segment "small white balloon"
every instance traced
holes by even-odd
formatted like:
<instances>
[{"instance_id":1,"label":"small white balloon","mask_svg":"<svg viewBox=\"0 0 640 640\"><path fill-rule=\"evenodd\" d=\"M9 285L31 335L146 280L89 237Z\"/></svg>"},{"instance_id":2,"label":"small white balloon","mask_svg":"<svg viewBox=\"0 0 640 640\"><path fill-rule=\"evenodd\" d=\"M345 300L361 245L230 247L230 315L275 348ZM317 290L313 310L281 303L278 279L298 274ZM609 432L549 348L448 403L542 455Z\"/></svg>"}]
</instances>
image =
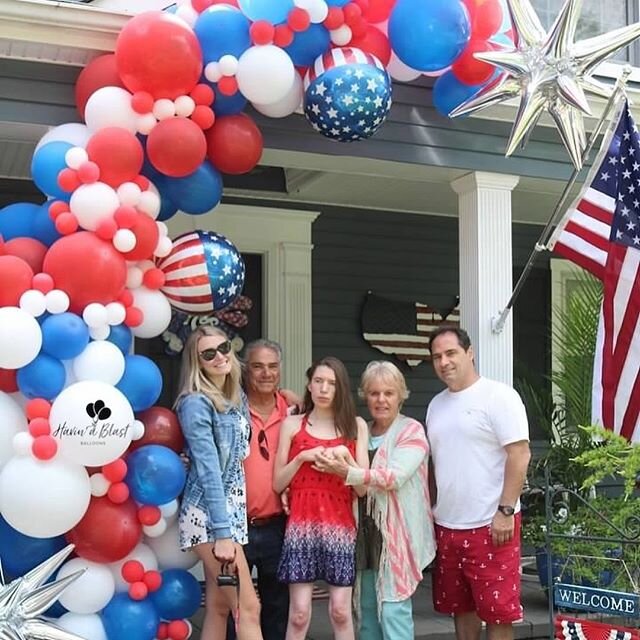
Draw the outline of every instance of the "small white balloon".
<instances>
[{"instance_id":1,"label":"small white balloon","mask_svg":"<svg viewBox=\"0 0 640 640\"><path fill-rule=\"evenodd\" d=\"M189 27L193 28L196 23L199 16L198 12L190 6L185 4L186 5L179 6L175 13L176 16L184 21Z\"/></svg>"},{"instance_id":2,"label":"small white balloon","mask_svg":"<svg viewBox=\"0 0 640 640\"><path fill-rule=\"evenodd\" d=\"M235 75L237 71L238 67L238 58L230 54L228 54L221 57L218 62L220 71L222 75L230 77Z\"/></svg>"},{"instance_id":3,"label":"small white balloon","mask_svg":"<svg viewBox=\"0 0 640 640\"><path fill-rule=\"evenodd\" d=\"M94 232L102 221L112 219L115 212L121 204L116 191L110 186L101 182L94 183L81 185L74 191L69 203L70 210L76 218L80 227Z\"/></svg>"},{"instance_id":4,"label":"small white balloon","mask_svg":"<svg viewBox=\"0 0 640 640\"><path fill-rule=\"evenodd\" d=\"M167 328L171 320L171 307L166 296L160 290L152 290L142 286L131 290L133 297L133 305L142 311L143 315L143 320L141 324L132 328L132 332L135 337L144 338L151 338L161 335Z\"/></svg>"},{"instance_id":5,"label":"small white balloon","mask_svg":"<svg viewBox=\"0 0 640 640\"><path fill-rule=\"evenodd\" d=\"M160 212L161 202L159 195L151 190L142 191L137 207L139 210L148 215L153 219L156 219Z\"/></svg>"},{"instance_id":6,"label":"small white balloon","mask_svg":"<svg viewBox=\"0 0 640 640\"><path fill-rule=\"evenodd\" d=\"M154 255L160 258L165 257L170 254L173 248L173 242L169 237L165 236L159 238L156 248L154 251Z\"/></svg>"},{"instance_id":7,"label":"small white balloon","mask_svg":"<svg viewBox=\"0 0 640 640\"><path fill-rule=\"evenodd\" d=\"M171 100L166 98L162 98L155 101L152 113L158 120L162 120L170 118L175 116L176 114L174 102Z\"/></svg>"},{"instance_id":8,"label":"small white balloon","mask_svg":"<svg viewBox=\"0 0 640 640\"><path fill-rule=\"evenodd\" d=\"M328 4L323 0L316 0L313 4L308 10L309 15L311 23L320 24L327 18L329 9Z\"/></svg>"},{"instance_id":9,"label":"small white balloon","mask_svg":"<svg viewBox=\"0 0 640 640\"><path fill-rule=\"evenodd\" d=\"M118 302L114 302L106 305L107 317L108 324L112 326L118 325L123 323L125 319L126 315L126 310L123 304Z\"/></svg>"},{"instance_id":10,"label":"small white balloon","mask_svg":"<svg viewBox=\"0 0 640 640\"><path fill-rule=\"evenodd\" d=\"M106 127L121 127L135 134L139 116L133 109L131 105L132 94L120 87L108 86L99 89L92 94L87 102L85 109L85 122L92 133Z\"/></svg>"},{"instance_id":11,"label":"small white balloon","mask_svg":"<svg viewBox=\"0 0 640 640\"><path fill-rule=\"evenodd\" d=\"M35 152L44 145L50 142L57 141L63 141L78 147L85 147L91 137L92 133L85 124L75 123L66 123L50 129L39 141L36 145Z\"/></svg>"},{"instance_id":12,"label":"small white balloon","mask_svg":"<svg viewBox=\"0 0 640 640\"><path fill-rule=\"evenodd\" d=\"M63 290L54 289L45 294L47 309L48 312L52 314L58 314L66 312L69 308L70 304L70 300L68 296Z\"/></svg>"},{"instance_id":13,"label":"small white balloon","mask_svg":"<svg viewBox=\"0 0 640 640\"><path fill-rule=\"evenodd\" d=\"M174 102L176 115L183 117L189 117L193 112L195 108L195 101L189 95L178 96Z\"/></svg>"},{"instance_id":14,"label":"small white balloon","mask_svg":"<svg viewBox=\"0 0 640 640\"><path fill-rule=\"evenodd\" d=\"M76 170L80 168L80 166L89 160L88 155L86 151L83 147L73 147L66 152L65 157L65 161L68 167Z\"/></svg>"},{"instance_id":15,"label":"small white balloon","mask_svg":"<svg viewBox=\"0 0 640 640\"><path fill-rule=\"evenodd\" d=\"M284 98L277 102L264 105L253 103L255 109L264 115L274 118L283 118L295 112L302 102L304 93L303 83L300 76L297 72L294 78L294 82L289 92Z\"/></svg>"},{"instance_id":16,"label":"small white balloon","mask_svg":"<svg viewBox=\"0 0 640 640\"><path fill-rule=\"evenodd\" d=\"M349 26L344 24L336 29L330 31L330 36L332 43L338 46L345 46L351 41L352 37L352 32Z\"/></svg>"},{"instance_id":17,"label":"small white balloon","mask_svg":"<svg viewBox=\"0 0 640 640\"><path fill-rule=\"evenodd\" d=\"M135 289L141 286L143 282L143 278L144 274L142 270L138 266L132 265L127 268L127 275L126 284L127 288L131 289Z\"/></svg>"},{"instance_id":18,"label":"small white balloon","mask_svg":"<svg viewBox=\"0 0 640 640\"><path fill-rule=\"evenodd\" d=\"M46 301L45 294L38 290L28 290L20 296L19 307L34 317L39 317L46 312Z\"/></svg>"},{"instance_id":19,"label":"small white balloon","mask_svg":"<svg viewBox=\"0 0 640 640\"><path fill-rule=\"evenodd\" d=\"M261 104L268 104L280 101L289 93L294 82L294 77L297 73L290 57L284 50L274 45L265 45L263 46L252 46L243 53L239 59L236 77L240 91L249 101Z\"/></svg>"},{"instance_id":20,"label":"small white balloon","mask_svg":"<svg viewBox=\"0 0 640 640\"><path fill-rule=\"evenodd\" d=\"M138 440L144 436L145 431L145 427L143 422L139 420L135 420L132 426L132 440Z\"/></svg>"},{"instance_id":21,"label":"small white balloon","mask_svg":"<svg viewBox=\"0 0 640 640\"><path fill-rule=\"evenodd\" d=\"M214 61L208 63L205 67L204 74L207 80L212 83L217 83L222 77L222 73L219 66L218 62Z\"/></svg>"},{"instance_id":22,"label":"small white balloon","mask_svg":"<svg viewBox=\"0 0 640 640\"><path fill-rule=\"evenodd\" d=\"M107 339L110 334L110 327L107 323L98 327L93 327L89 328L89 333L92 340L99 341L103 341Z\"/></svg>"},{"instance_id":23,"label":"small white balloon","mask_svg":"<svg viewBox=\"0 0 640 640\"><path fill-rule=\"evenodd\" d=\"M121 379L125 369L125 358L120 349L114 344L103 339L102 340L90 342L81 354L73 360L73 371L78 381L98 381L115 386ZM107 324L107 337L110 330Z\"/></svg>"},{"instance_id":24,"label":"small white balloon","mask_svg":"<svg viewBox=\"0 0 640 640\"><path fill-rule=\"evenodd\" d=\"M178 515L179 505L178 501L175 499L167 503L159 506L162 516L168 521L173 522Z\"/></svg>"},{"instance_id":25,"label":"small white balloon","mask_svg":"<svg viewBox=\"0 0 640 640\"><path fill-rule=\"evenodd\" d=\"M107 311L105 305L98 303L90 303L84 308L82 315L84 322L90 327L99 327L105 325L107 322Z\"/></svg>"},{"instance_id":26,"label":"small white balloon","mask_svg":"<svg viewBox=\"0 0 640 640\"><path fill-rule=\"evenodd\" d=\"M30 363L38 354L42 345L42 332L38 323L31 314L17 307L2 307L0 311L0 368L11 369L18 369Z\"/></svg>"},{"instance_id":27,"label":"small white balloon","mask_svg":"<svg viewBox=\"0 0 640 640\"><path fill-rule=\"evenodd\" d=\"M168 234L168 228L165 222L161 221L156 221L156 226L157 226L160 237L167 236Z\"/></svg>"},{"instance_id":28,"label":"small white balloon","mask_svg":"<svg viewBox=\"0 0 640 640\"><path fill-rule=\"evenodd\" d=\"M195 566L199 562L198 558L192 550L182 551L180 547L178 523L174 522L172 525L168 526L165 532L161 536L153 538L149 538L146 542L153 551L158 561L158 566L160 570L178 568L188 570Z\"/></svg>"},{"instance_id":29,"label":"small white balloon","mask_svg":"<svg viewBox=\"0 0 640 640\"><path fill-rule=\"evenodd\" d=\"M112 574L107 566L81 558L73 558L64 564L58 572L57 579L61 579L79 571L83 571L82 575L68 585L59 597L59 602L70 612L82 614L96 613L104 608L112 598L115 592L115 582Z\"/></svg>"},{"instance_id":30,"label":"small white balloon","mask_svg":"<svg viewBox=\"0 0 640 640\"><path fill-rule=\"evenodd\" d=\"M156 125L157 121L153 113L149 113L138 116L136 124L136 128L138 132L144 135L148 135L153 129Z\"/></svg>"},{"instance_id":31,"label":"small white balloon","mask_svg":"<svg viewBox=\"0 0 640 640\"><path fill-rule=\"evenodd\" d=\"M141 192L140 186L133 182L125 182L118 187L116 192L121 205L136 206L140 198Z\"/></svg>"},{"instance_id":32,"label":"small white balloon","mask_svg":"<svg viewBox=\"0 0 640 640\"><path fill-rule=\"evenodd\" d=\"M129 252L135 248L137 241L135 234L129 229L119 229L114 236L112 241L115 248L119 251L123 253Z\"/></svg>"},{"instance_id":33,"label":"small white balloon","mask_svg":"<svg viewBox=\"0 0 640 640\"><path fill-rule=\"evenodd\" d=\"M157 538L161 536L166 532L167 528L167 523L162 517L156 524L152 525L144 525L142 528L145 535L150 538Z\"/></svg>"},{"instance_id":34,"label":"small white balloon","mask_svg":"<svg viewBox=\"0 0 640 640\"><path fill-rule=\"evenodd\" d=\"M396 54L392 51L391 57L387 66L387 70L393 79L403 82L409 82L417 78L421 75L421 72L411 68L399 59Z\"/></svg>"},{"instance_id":35,"label":"small white balloon","mask_svg":"<svg viewBox=\"0 0 640 640\"><path fill-rule=\"evenodd\" d=\"M69 612L62 615L56 622L57 626L86 640L108 640L101 618L98 614L80 614Z\"/></svg>"},{"instance_id":36,"label":"small white balloon","mask_svg":"<svg viewBox=\"0 0 640 640\"><path fill-rule=\"evenodd\" d=\"M12 441L12 448L16 455L21 456L26 456L31 454L34 439L27 431L22 431L15 434Z\"/></svg>"},{"instance_id":37,"label":"small white balloon","mask_svg":"<svg viewBox=\"0 0 640 640\"><path fill-rule=\"evenodd\" d=\"M107 494L111 484L107 479L102 473L94 473L90 478L91 492L92 496L98 497L102 497Z\"/></svg>"},{"instance_id":38,"label":"small white balloon","mask_svg":"<svg viewBox=\"0 0 640 640\"><path fill-rule=\"evenodd\" d=\"M0 423L2 426L0 429L0 471L3 466L13 455L13 450L17 451L14 440L17 435L27 435L31 440L31 436L27 432L27 420L24 412L18 403L10 396L6 393L0 391ZM30 442L27 451L30 451ZM19 455L26 455L22 453Z\"/></svg>"}]
</instances>

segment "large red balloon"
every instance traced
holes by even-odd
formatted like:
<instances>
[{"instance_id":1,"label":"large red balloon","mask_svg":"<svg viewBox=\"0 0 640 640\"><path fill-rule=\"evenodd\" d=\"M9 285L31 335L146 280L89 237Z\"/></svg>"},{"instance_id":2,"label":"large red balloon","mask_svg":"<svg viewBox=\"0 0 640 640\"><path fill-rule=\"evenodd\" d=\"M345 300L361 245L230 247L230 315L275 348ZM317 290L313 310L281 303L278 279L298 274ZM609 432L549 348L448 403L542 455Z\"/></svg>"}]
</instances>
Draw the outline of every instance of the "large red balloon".
<instances>
[{"instance_id":1,"label":"large red balloon","mask_svg":"<svg viewBox=\"0 0 640 640\"><path fill-rule=\"evenodd\" d=\"M79 523L65 535L68 542L74 544L76 554L87 560L99 563L108 563L120 560L130 553L142 539L142 529L137 516L137 507L132 498L121 504L116 504L106 497L92 497L87 511Z\"/></svg>"},{"instance_id":2,"label":"large red balloon","mask_svg":"<svg viewBox=\"0 0 640 640\"><path fill-rule=\"evenodd\" d=\"M129 20L117 38L115 52L118 72L126 87L130 92L147 91L157 98L165 98L174 99L191 91L199 81L202 69L202 54L199 43L192 29L180 19L171 14L160 11L148 11L140 14Z\"/></svg>"},{"instance_id":3,"label":"large red balloon","mask_svg":"<svg viewBox=\"0 0 640 640\"><path fill-rule=\"evenodd\" d=\"M364 17L371 23L377 23L382 22L388 19L393 8L397 0L369 0L367 9L364 12Z\"/></svg>"},{"instance_id":4,"label":"large red balloon","mask_svg":"<svg viewBox=\"0 0 640 640\"><path fill-rule=\"evenodd\" d=\"M124 85L117 71L115 54L105 54L91 60L81 71L76 82L75 89L75 100L78 111L83 119L86 104L92 94L99 89L108 86L116 86L124 88Z\"/></svg>"},{"instance_id":5,"label":"large red balloon","mask_svg":"<svg viewBox=\"0 0 640 640\"><path fill-rule=\"evenodd\" d=\"M153 259L153 253L157 245L159 237L159 230L155 221L151 217L144 213L138 212L133 225L130 229L136 237L136 246L130 251L122 254L125 259L131 261L135 261L147 259Z\"/></svg>"},{"instance_id":6,"label":"large red balloon","mask_svg":"<svg viewBox=\"0 0 640 640\"><path fill-rule=\"evenodd\" d=\"M194 172L202 163L206 157L207 145L206 139L202 129L191 120L183 117L174 117L160 121L151 131L147 139L146 149L149 160L156 169L167 176L176 177L184 177Z\"/></svg>"},{"instance_id":7,"label":"large red balloon","mask_svg":"<svg viewBox=\"0 0 640 640\"><path fill-rule=\"evenodd\" d=\"M167 408L155 406L137 414L137 418L142 421L145 426L145 431L144 436L140 439L132 442L129 451L132 451L144 445L155 444L165 446L178 453L182 451L184 447L184 439L179 422L175 413Z\"/></svg>"},{"instance_id":8,"label":"large red balloon","mask_svg":"<svg viewBox=\"0 0 640 640\"><path fill-rule=\"evenodd\" d=\"M119 127L105 127L93 134L88 143L86 149L90 160L96 163L100 169L100 181L114 187L120 186L123 182L132 181L139 175L144 159L144 153L141 143L134 134L127 130Z\"/></svg>"},{"instance_id":9,"label":"large red balloon","mask_svg":"<svg viewBox=\"0 0 640 640\"><path fill-rule=\"evenodd\" d=\"M101 240L92 232L80 231L59 239L50 247L44 259L43 270L53 278L56 288L61 289L68 294L71 302L70 309L76 313L81 313L85 306L92 302L107 304L116 300L125 287L127 274L126 261L113 245Z\"/></svg>"},{"instance_id":10,"label":"large red balloon","mask_svg":"<svg viewBox=\"0 0 640 640\"><path fill-rule=\"evenodd\" d=\"M11 255L0 255L0 307L9 306L18 306L20 298L24 292L30 289L34 273L28 263L21 258Z\"/></svg>"},{"instance_id":11,"label":"large red balloon","mask_svg":"<svg viewBox=\"0 0 640 640\"><path fill-rule=\"evenodd\" d=\"M207 143L207 155L212 164L223 173L236 175L246 173L252 170L260 160L263 148L263 136L255 123L247 114L236 114L217 118L213 126L205 132Z\"/></svg>"},{"instance_id":12,"label":"large red balloon","mask_svg":"<svg viewBox=\"0 0 640 640\"><path fill-rule=\"evenodd\" d=\"M391 47L387 36L375 27L370 25L362 36L352 38L349 44L349 47L357 48L373 55L386 67L391 57Z\"/></svg>"},{"instance_id":13,"label":"large red balloon","mask_svg":"<svg viewBox=\"0 0 640 640\"><path fill-rule=\"evenodd\" d=\"M478 40L487 40L497 32L502 23L503 15L500 0L463 0L470 16L471 38Z\"/></svg>"},{"instance_id":14,"label":"large red balloon","mask_svg":"<svg viewBox=\"0 0 640 640\"><path fill-rule=\"evenodd\" d=\"M19 390L17 383L17 370L12 370L4 369L0 368L0 390L7 393L11 393L15 392Z\"/></svg>"},{"instance_id":15,"label":"large red balloon","mask_svg":"<svg viewBox=\"0 0 640 640\"><path fill-rule=\"evenodd\" d=\"M9 255L17 256L29 264L34 273L40 273L42 269L43 260L48 248L41 242L32 238L26 237L18 237L10 240L4 244L4 248Z\"/></svg>"}]
</instances>

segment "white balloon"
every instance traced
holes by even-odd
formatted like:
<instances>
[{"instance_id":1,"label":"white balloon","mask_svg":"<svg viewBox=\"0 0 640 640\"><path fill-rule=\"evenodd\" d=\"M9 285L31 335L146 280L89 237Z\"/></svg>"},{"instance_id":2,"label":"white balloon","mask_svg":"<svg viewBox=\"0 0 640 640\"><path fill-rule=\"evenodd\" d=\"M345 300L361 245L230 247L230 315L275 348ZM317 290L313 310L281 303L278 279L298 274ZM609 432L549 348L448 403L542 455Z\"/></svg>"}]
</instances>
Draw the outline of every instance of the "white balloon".
<instances>
[{"instance_id":1,"label":"white balloon","mask_svg":"<svg viewBox=\"0 0 640 640\"><path fill-rule=\"evenodd\" d=\"M123 579L121 571L125 563L132 560L140 562L143 566L145 571L154 571L158 569L158 561L155 554L151 548L143 543L139 543L126 557L121 560L107 565L111 573L114 580L116 592L123 592L127 591L130 585Z\"/></svg>"},{"instance_id":2,"label":"white balloon","mask_svg":"<svg viewBox=\"0 0 640 640\"><path fill-rule=\"evenodd\" d=\"M126 315L126 310L123 304L117 302L113 302L106 305L107 315L108 324L114 326L123 323L125 319Z\"/></svg>"},{"instance_id":3,"label":"white balloon","mask_svg":"<svg viewBox=\"0 0 640 640\"><path fill-rule=\"evenodd\" d=\"M156 555L159 569L162 570L174 568L178 568L187 570L195 566L199 561L197 556L192 550L182 551L179 545L179 534L178 523L174 522L161 536L148 539L146 542Z\"/></svg>"},{"instance_id":4,"label":"white balloon","mask_svg":"<svg viewBox=\"0 0 640 640\"><path fill-rule=\"evenodd\" d=\"M184 117L189 117L193 112L196 106L195 101L191 97L186 95L182 95L177 98L174 102L176 115Z\"/></svg>"},{"instance_id":5,"label":"white balloon","mask_svg":"<svg viewBox=\"0 0 640 640\"><path fill-rule=\"evenodd\" d=\"M11 369L18 369L30 363L38 354L42 345L42 332L38 323L31 314L17 307L2 307L0 311L0 368Z\"/></svg>"},{"instance_id":6,"label":"white balloon","mask_svg":"<svg viewBox=\"0 0 640 640\"><path fill-rule=\"evenodd\" d=\"M150 189L141 193L137 208L144 213L148 215L153 219L156 219L160 212L161 204L159 194Z\"/></svg>"},{"instance_id":7,"label":"white balloon","mask_svg":"<svg viewBox=\"0 0 640 640\"><path fill-rule=\"evenodd\" d=\"M16 455L21 456L27 456L31 454L34 438L26 431L20 431L14 435L12 445Z\"/></svg>"},{"instance_id":8,"label":"white balloon","mask_svg":"<svg viewBox=\"0 0 640 640\"><path fill-rule=\"evenodd\" d=\"M171 307L166 296L161 291L149 289L143 286L131 290L133 297L133 305L138 308L143 312L143 320L141 324L132 328L132 332L135 337L144 338L151 338L161 335L167 328L171 320Z\"/></svg>"},{"instance_id":9,"label":"white balloon","mask_svg":"<svg viewBox=\"0 0 640 640\"><path fill-rule=\"evenodd\" d=\"M155 101L152 113L158 120L162 120L170 118L175 116L176 112L175 105L173 101L167 98L162 98Z\"/></svg>"},{"instance_id":10,"label":"white balloon","mask_svg":"<svg viewBox=\"0 0 640 640\"><path fill-rule=\"evenodd\" d=\"M206 78L209 82L216 83L221 79L222 75L219 65L217 61L212 61L207 64L204 69L204 74Z\"/></svg>"},{"instance_id":11,"label":"white balloon","mask_svg":"<svg viewBox=\"0 0 640 640\"><path fill-rule=\"evenodd\" d=\"M57 141L63 141L78 147L85 148L92 134L88 127L84 124L76 123L67 123L55 127L49 130L39 141L36 146L35 152L44 145L50 142Z\"/></svg>"},{"instance_id":12,"label":"white balloon","mask_svg":"<svg viewBox=\"0 0 640 640\"><path fill-rule=\"evenodd\" d=\"M304 92L302 79L298 73L295 73L294 82L289 92L284 98L277 102L265 105L261 104L253 103L254 108L261 113L269 117L276 118L282 118L294 113L301 104Z\"/></svg>"},{"instance_id":13,"label":"white balloon","mask_svg":"<svg viewBox=\"0 0 640 640\"><path fill-rule=\"evenodd\" d=\"M115 248L119 251L123 253L129 252L135 248L137 241L135 234L129 229L119 229L114 236L112 241Z\"/></svg>"},{"instance_id":14,"label":"white balloon","mask_svg":"<svg viewBox=\"0 0 640 640\"><path fill-rule=\"evenodd\" d=\"M102 621L99 615L95 614L80 614L69 612L61 616L55 623L64 630L77 635L85 640L108 640Z\"/></svg>"},{"instance_id":15,"label":"white balloon","mask_svg":"<svg viewBox=\"0 0 640 640\"><path fill-rule=\"evenodd\" d=\"M189 27L193 28L199 16L198 12L190 5L184 4L186 5L179 6L175 13L176 16L184 21Z\"/></svg>"},{"instance_id":16,"label":"white balloon","mask_svg":"<svg viewBox=\"0 0 640 640\"><path fill-rule=\"evenodd\" d=\"M47 310L49 313L56 314L65 313L68 309L70 304L70 300L68 296L63 290L53 289L45 295Z\"/></svg>"},{"instance_id":17,"label":"white balloon","mask_svg":"<svg viewBox=\"0 0 640 640\"><path fill-rule=\"evenodd\" d=\"M153 129L156 125L157 121L155 117L152 113L148 113L139 116L136 125L137 131L144 135L148 135Z\"/></svg>"},{"instance_id":18,"label":"white balloon","mask_svg":"<svg viewBox=\"0 0 640 640\"><path fill-rule=\"evenodd\" d=\"M167 503L159 506L161 512L164 519L169 523L173 523L177 519L178 515L179 505L178 501L175 499Z\"/></svg>"},{"instance_id":19,"label":"white balloon","mask_svg":"<svg viewBox=\"0 0 640 640\"><path fill-rule=\"evenodd\" d=\"M82 147L77 146L68 150L65 156L65 161L68 167L78 170L84 163L88 161L88 155L86 150Z\"/></svg>"},{"instance_id":20,"label":"white balloon","mask_svg":"<svg viewBox=\"0 0 640 640\"><path fill-rule=\"evenodd\" d=\"M141 189L136 183L130 182L126 182L117 187L117 193L120 203L123 205L135 206L139 201L141 193Z\"/></svg>"},{"instance_id":21,"label":"white balloon","mask_svg":"<svg viewBox=\"0 0 640 640\"><path fill-rule=\"evenodd\" d=\"M135 420L133 424L132 431L132 440L138 440L144 436L145 431L145 427L143 422L139 420Z\"/></svg>"},{"instance_id":22,"label":"white balloon","mask_svg":"<svg viewBox=\"0 0 640 640\"><path fill-rule=\"evenodd\" d=\"M88 127L92 132L111 126L124 128L133 133L137 132L136 127L139 116L133 109L131 105L132 94L120 87L108 86L99 89L92 94L87 102L85 109L85 120Z\"/></svg>"},{"instance_id":23,"label":"white balloon","mask_svg":"<svg viewBox=\"0 0 640 640\"><path fill-rule=\"evenodd\" d=\"M27 420L23 410L17 402L10 396L6 393L0 391L0 471L4 465L13 455L13 439L16 434L20 432L26 432L27 428Z\"/></svg>"},{"instance_id":24,"label":"white balloon","mask_svg":"<svg viewBox=\"0 0 640 640\"><path fill-rule=\"evenodd\" d=\"M336 29L330 31L330 36L331 40L335 45L340 46L345 46L351 41L352 37L352 32L349 26L344 24Z\"/></svg>"},{"instance_id":25,"label":"white balloon","mask_svg":"<svg viewBox=\"0 0 640 640\"><path fill-rule=\"evenodd\" d=\"M159 238L158 243L154 251L154 255L158 257L165 257L170 254L173 248L173 242L169 237L166 236Z\"/></svg>"},{"instance_id":26,"label":"white balloon","mask_svg":"<svg viewBox=\"0 0 640 640\"><path fill-rule=\"evenodd\" d=\"M321 23L327 18L329 8L327 4L324 0L316 0L313 4L308 10L311 22L316 24Z\"/></svg>"},{"instance_id":27,"label":"white balloon","mask_svg":"<svg viewBox=\"0 0 640 640\"><path fill-rule=\"evenodd\" d=\"M83 184L76 189L71 197L69 205L71 211L77 219L79 225L86 230L95 231L101 221L111 219L120 205L120 201L116 192L111 186L101 182L96 182L91 184Z\"/></svg>"},{"instance_id":28,"label":"white balloon","mask_svg":"<svg viewBox=\"0 0 640 640\"><path fill-rule=\"evenodd\" d=\"M77 382L73 369L73 359L69 359L67 360L63 360L62 362L65 368L65 386L67 387Z\"/></svg>"},{"instance_id":29,"label":"white balloon","mask_svg":"<svg viewBox=\"0 0 640 640\"><path fill-rule=\"evenodd\" d=\"M104 608L115 594L115 582L112 574L108 566L89 561L83 558L73 558L64 564L58 572L57 579L63 578L79 571L84 571L81 576L67 586L59 598L60 603L70 612L81 614L96 613Z\"/></svg>"},{"instance_id":30,"label":"white balloon","mask_svg":"<svg viewBox=\"0 0 640 640\"><path fill-rule=\"evenodd\" d=\"M421 75L421 72L411 68L399 59L396 54L392 51L390 60L387 66L387 70L393 79L403 82L409 82L417 78Z\"/></svg>"},{"instance_id":31,"label":"white balloon","mask_svg":"<svg viewBox=\"0 0 640 640\"><path fill-rule=\"evenodd\" d=\"M273 45L265 45L263 46L252 46L243 53L239 59L236 77L240 91L249 101L261 104L270 104L282 100L290 91L297 73L290 57L283 49Z\"/></svg>"},{"instance_id":32,"label":"white balloon","mask_svg":"<svg viewBox=\"0 0 640 640\"><path fill-rule=\"evenodd\" d=\"M93 327L89 328L89 334L92 340L99 341L105 340L109 337L110 333L110 328L109 324L105 324L98 327Z\"/></svg>"},{"instance_id":33,"label":"white balloon","mask_svg":"<svg viewBox=\"0 0 640 640\"><path fill-rule=\"evenodd\" d=\"M15 457L8 461L0 474L0 511L4 519L16 530L26 535L38 538L47 538L57 536L67 532L79 522L87 510L90 499L90 485L88 475L84 467L58 457L45 462L37 460L30 456Z\"/></svg>"},{"instance_id":34,"label":"white balloon","mask_svg":"<svg viewBox=\"0 0 640 640\"><path fill-rule=\"evenodd\" d=\"M107 311L105 305L98 303L89 303L84 309L82 313L82 317L85 323L90 327L99 327L107 323Z\"/></svg>"},{"instance_id":35,"label":"white balloon","mask_svg":"<svg viewBox=\"0 0 640 640\"><path fill-rule=\"evenodd\" d=\"M131 289L135 289L141 286L143 281L144 272L136 265L132 265L127 267L127 275L126 284L127 288Z\"/></svg>"},{"instance_id":36,"label":"white balloon","mask_svg":"<svg viewBox=\"0 0 640 640\"><path fill-rule=\"evenodd\" d=\"M102 473L95 473L90 476L91 494L92 496L101 497L105 496L107 494L111 484Z\"/></svg>"},{"instance_id":37,"label":"white balloon","mask_svg":"<svg viewBox=\"0 0 640 640\"><path fill-rule=\"evenodd\" d=\"M19 304L20 308L34 317L40 317L46 310L46 301L45 294L38 290L32 289L24 292L20 298Z\"/></svg>"},{"instance_id":38,"label":"white balloon","mask_svg":"<svg viewBox=\"0 0 640 640\"><path fill-rule=\"evenodd\" d=\"M167 528L167 523L162 517L158 522L152 525L144 525L142 528L145 535L149 538L156 538L162 535L166 532Z\"/></svg>"},{"instance_id":39,"label":"white balloon","mask_svg":"<svg viewBox=\"0 0 640 640\"><path fill-rule=\"evenodd\" d=\"M126 397L117 389L111 385L100 381L80 381L64 389L53 402L49 418L52 434L58 441L60 455L73 462L87 466L101 466L113 461L124 453L131 442L132 425L134 421L133 411ZM100 411L101 407L110 411Z\"/></svg>"},{"instance_id":40,"label":"white balloon","mask_svg":"<svg viewBox=\"0 0 640 640\"><path fill-rule=\"evenodd\" d=\"M105 340L90 342L83 351L73 361L73 371L78 381L100 381L115 386L121 379L125 369L125 358L120 349L114 344ZM107 336L110 331L109 326L105 324L107 331Z\"/></svg>"},{"instance_id":41,"label":"white balloon","mask_svg":"<svg viewBox=\"0 0 640 640\"><path fill-rule=\"evenodd\" d=\"M220 72L225 76L233 76L236 74L238 67L238 58L230 54L222 56L218 61Z\"/></svg>"}]
</instances>

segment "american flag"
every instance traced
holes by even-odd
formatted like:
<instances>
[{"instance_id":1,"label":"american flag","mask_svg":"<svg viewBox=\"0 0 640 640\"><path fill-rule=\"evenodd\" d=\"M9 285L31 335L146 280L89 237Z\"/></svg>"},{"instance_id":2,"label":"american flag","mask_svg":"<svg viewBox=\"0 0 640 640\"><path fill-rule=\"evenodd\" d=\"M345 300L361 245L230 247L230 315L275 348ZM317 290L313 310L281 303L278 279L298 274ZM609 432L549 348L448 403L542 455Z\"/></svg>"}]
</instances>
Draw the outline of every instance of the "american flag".
<instances>
[{"instance_id":1,"label":"american flag","mask_svg":"<svg viewBox=\"0 0 640 640\"><path fill-rule=\"evenodd\" d=\"M429 335L434 329L443 324L450 326L459 326L459 311L456 300L454 307L447 311L436 310L423 303L408 301L397 301L368 292L362 311L361 319L363 338L373 347L386 354L393 355L413 368L424 361L430 360L430 352L428 346Z\"/></svg>"},{"instance_id":2,"label":"american flag","mask_svg":"<svg viewBox=\"0 0 640 640\"><path fill-rule=\"evenodd\" d=\"M639 415L640 411L640 325L640 208L640 141L637 129L625 101L603 141L602 147L585 183L584 189L567 213L551 239L550 248L587 270L603 282L603 301L594 368L592 421L614 431L633 441L640 441Z\"/></svg>"},{"instance_id":3,"label":"american flag","mask_svg":"<svg viewBox=\"0 0 640 640\"><path fill-rule=\"evenodd\" d=\"M555 631L554 637L558 640L640 640L638 629L615 626L611 624L598 622L590 620L573 618L561 615L557 615L554 623Z\"/></svg>"}]
</instances>

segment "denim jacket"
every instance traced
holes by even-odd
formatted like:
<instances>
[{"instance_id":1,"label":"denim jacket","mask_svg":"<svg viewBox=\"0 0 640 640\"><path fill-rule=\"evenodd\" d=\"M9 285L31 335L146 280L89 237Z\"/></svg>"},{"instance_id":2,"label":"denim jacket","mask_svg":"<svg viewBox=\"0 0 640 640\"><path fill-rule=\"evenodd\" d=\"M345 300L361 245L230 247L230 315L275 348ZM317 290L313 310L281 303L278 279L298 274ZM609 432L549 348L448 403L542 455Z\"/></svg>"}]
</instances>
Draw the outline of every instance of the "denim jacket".
<instances>
[{"instance_id":1,"label":"denim jacket","mask_svg":"<svg viewBox=\"0 0 640 640\"><path fill-rule=\"evenodd\" d=\"M202 509L207 515L209 525L216 539L231 537L231 530L227 508L227 496L234 488L239 479L244 483L242 460L246 456L248 444L238 426L239 415L248 420L248 408L246 398L243 393L241 409L231 406L224 412L218 412L209 398L201 393L190 393L179 400L176 410L186 442L186 451L191 461L182 501Z\"/></svg>"}]
</instances>

